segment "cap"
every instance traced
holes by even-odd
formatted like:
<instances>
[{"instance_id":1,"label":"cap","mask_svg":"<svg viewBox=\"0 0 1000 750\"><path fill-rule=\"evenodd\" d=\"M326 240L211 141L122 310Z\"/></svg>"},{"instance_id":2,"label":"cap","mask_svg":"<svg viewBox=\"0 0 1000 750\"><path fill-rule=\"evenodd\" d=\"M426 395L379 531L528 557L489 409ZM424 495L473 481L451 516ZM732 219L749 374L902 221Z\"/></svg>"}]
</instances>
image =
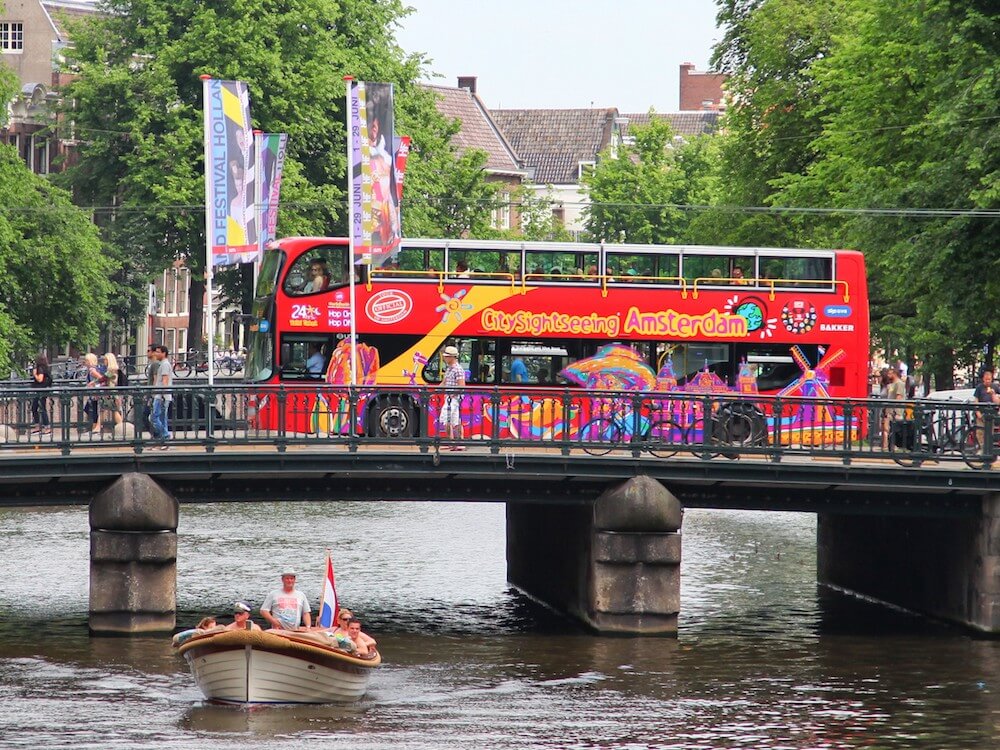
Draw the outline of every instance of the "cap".
<instances>
[{"instance_id":1,"label":"cap","mask_svg":"<svg viewBox=\"0 0 1000 750\"><path fill-rule=\"evenodd\" d=\"M296 572L293 568L287 567L282 570L281 577L288 576L294 576L292 577L298 576Z\"/></svg>"},{"instance_id":2,"label":"cap","mask_svg":"<svg viewBox=\"0 0 1000 750\"><path fill-rule=\"evenodd\" d=\"M459 353L457 347L453 346L446 346L442 352L442 356L447 357L458 357Z\"/></svg>"},{"instance_id":3,"label":"cap","mask_svg":"<svg viewBox=\"0 0 1000 750\"><path fill-rule=\"evenodd\" d=\"M246 602L241 600L234 603L233 608L234 613L244 612L248 613L252 611L251 606Z\"/></svg>"}]
</instances>

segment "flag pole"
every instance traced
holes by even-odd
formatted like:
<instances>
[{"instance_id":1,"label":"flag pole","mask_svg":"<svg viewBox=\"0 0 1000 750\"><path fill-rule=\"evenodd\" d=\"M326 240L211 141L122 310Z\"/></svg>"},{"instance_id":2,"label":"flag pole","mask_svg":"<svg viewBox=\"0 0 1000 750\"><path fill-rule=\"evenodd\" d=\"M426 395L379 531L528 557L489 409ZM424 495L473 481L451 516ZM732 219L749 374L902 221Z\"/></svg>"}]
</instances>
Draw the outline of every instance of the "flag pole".
<instances>
[{"instance_id":1,"label":"flag pole","mask_svg":"<svg viewBox=\"0 0 1000 750\"><path fill-rule=\"evenodd\" d=\"M265 232L263 226L264 219L263 210L263 181L264 177L263 158L263 130L253 130L254 137L255 163L254 183L255 187L255 213L257 232L257 241L258 249L256 258L252 265L251 280L251 301L250 308L252 313L253 301L255 297L259 270L263 257ZM245 323L242 330L245 336L248 329Z\"/></svg>"},{"instance_id":2,"label":"flag pole","mask_svg":"<svg viewBox=\"0 0 1000 750\"><path fill-rule=\"evenodd\" d=\"M214 381L213 365L214 361L214 333L212 329L213 315L213 267L211 225L211 210L212 200L210 180L211 161L210 122L209 102L211 81L211 75L204 74L198 77L203 81L204 140L205 176L205 219L206 253L205 276L207 301L205 317L208 328L208 359L207 374L209 387L213 387ZM205 329L206 322L202 321Z\"/></svg>"},{"instance_id":3,"label":"flag pole","mask_svg":"<svg viewBox=\"0 0 1000 750\"><path fill-rule=\"evenodd\" d=\"M349 288L350 326L349 332L350 340L350 386L357 385L356 371L357 367L357 339L355 317L356 294L355 283L355 252L352 211L353 207L354 178L353 173L353 152L352 148L353 140L352 128L353 122L351 91L354 80L352 76L343 76L346 85L345 106L347 133L346 145L347 161L347 226L349 255L348 262Z\"/></svg>"}]
</instances>

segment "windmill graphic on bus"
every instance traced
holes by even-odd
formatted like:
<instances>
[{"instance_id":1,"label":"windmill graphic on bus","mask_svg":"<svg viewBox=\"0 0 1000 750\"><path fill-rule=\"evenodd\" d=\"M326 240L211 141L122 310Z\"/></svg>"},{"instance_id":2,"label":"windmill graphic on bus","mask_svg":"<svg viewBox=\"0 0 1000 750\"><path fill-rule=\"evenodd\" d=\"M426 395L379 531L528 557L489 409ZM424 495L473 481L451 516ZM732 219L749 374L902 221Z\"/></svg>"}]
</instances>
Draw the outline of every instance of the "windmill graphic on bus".
<instances>
[{"instance_id":1,"label":"windmill graphic on bus","mask_svg":"<svg viewBox=\"0 0 1000 750\"><path fill-rule=\"evenodd\" d=\"M832 399L827 387L830 381L829 372L830 367L844 358L847 354L842 348L825 354L822 348L819 349L819 360L814 368L799 346L792 346L791 356L802 372L800 376L775 395L779 397L794 396L827 400ZM830 424L841 425L843 420L835 415L828 402L815 405L804 405L798 409L798 414L787 420L789 427L801 430L807 424L813 427Z\"/></svg>"}]
</instances>

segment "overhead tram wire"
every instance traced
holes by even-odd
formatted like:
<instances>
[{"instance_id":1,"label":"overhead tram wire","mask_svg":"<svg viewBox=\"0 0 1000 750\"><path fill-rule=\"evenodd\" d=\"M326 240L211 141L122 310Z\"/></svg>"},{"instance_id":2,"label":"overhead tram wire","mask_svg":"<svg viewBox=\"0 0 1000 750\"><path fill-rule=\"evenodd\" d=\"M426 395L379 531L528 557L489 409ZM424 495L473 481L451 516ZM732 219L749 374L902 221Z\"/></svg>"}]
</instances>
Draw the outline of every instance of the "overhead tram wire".
<instances>
[{"instance_id":1,"label":"overhead tram wire","mask_svg":"<svg viewBox=\"0 0 1000 750\"><path fill-rule=\"evenodd\" d=\"M980 218L991 219L1000 218L1000 209L882 208L759 206L615 202L597 202L559 200L554 202L563 206L644 209L651 210L674 209L686 211L714 211L730 213L877 216L933 219L938 218ZM82 211L98 214L142 214L167 211L186 212L198 212L206 210L203 204L151 204L142 206L1 206L0 213L57 213L63 211ZM441 198L419 200L411 198L403 203L431 205L438 203L454 203L496 205L501 202L484 199ZM341 209L340 205L326 202L314 203L284 203L280 206L286 210L318 210ZM515 201L508 201L507 205L513 207L521 204Z\"/></svg>"}]
</instances>

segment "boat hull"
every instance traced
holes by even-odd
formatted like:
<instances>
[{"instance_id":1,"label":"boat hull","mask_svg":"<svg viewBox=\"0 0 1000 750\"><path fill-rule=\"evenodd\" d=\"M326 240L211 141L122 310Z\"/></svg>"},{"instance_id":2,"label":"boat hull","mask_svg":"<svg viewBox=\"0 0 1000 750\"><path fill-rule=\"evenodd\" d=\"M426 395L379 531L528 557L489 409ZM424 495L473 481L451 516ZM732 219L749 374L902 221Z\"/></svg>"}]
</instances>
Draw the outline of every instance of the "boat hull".
<instances>
[{"instance_id":1,"label":"boat hull","mask_svg":"<svg viewBox=\"0 0 1000 750\"><path fill-rule=\"evenodd\" d=\"M292 633L279 636L276 631L225 631L220 633L195 636L178 648L190 666L197 684L208 700L232 703L326 703L355 701L366 693L371 673L381 660L377 653L371 659L363 659L327 645L328 638L318 633Z\"/></svg>"}]
</instances>

